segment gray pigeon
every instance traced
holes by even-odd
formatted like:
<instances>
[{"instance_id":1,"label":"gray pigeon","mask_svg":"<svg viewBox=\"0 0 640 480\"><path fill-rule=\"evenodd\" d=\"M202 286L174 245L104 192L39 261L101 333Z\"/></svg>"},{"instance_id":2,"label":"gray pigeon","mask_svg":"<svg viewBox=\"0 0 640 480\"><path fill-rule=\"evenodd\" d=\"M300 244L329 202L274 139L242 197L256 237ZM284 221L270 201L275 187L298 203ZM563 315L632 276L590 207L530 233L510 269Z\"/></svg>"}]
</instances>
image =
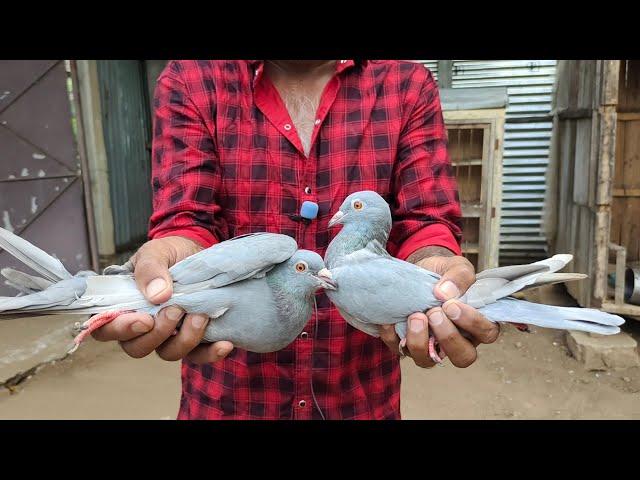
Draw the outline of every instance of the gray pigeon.
<instances>
[{"instance_id":1,"label":"gray pigeon","mask_svg":"<svg viewBox=\"0 0 640 480\"><path fill-rule=\"evenodd\" d=\"M392 223L389 206L381 196L371 190L350 194L330 221L329 226L342 224L343 228L331 242L326 252L325 262L338 289L326 292L346 321L354 327L377 337L379 325L393 324L404 346L408 316L416 312L424 312L442 304L433 294L433 288L441 277L416 265L391 257L385 249ZM584 278L581 274L555 273L572 260L572 255L556 255L549 259L525 265L489 269L479 273L476 281L459 300L476 308L492 322L524 322L541 327L584 331L605 334L614 334L620 331L619 326L625 322L621 317L593 309L547 306L508 297L516 292L542 285ZM430 354L437 363L440 359L430 338Z\"/></svg>"},{"instance_id":2,"label":"gray pigeon","mask_svg":"<svg viewBox=\"0 0 640 480\"><path fill-rule=\"evenodd\" d=\"M82 333L75 338L76 348L89 333L128 311L142 311L153 315L166 306L178 305L188 313L204 313L215 320L207 325L203 342L230 341L236 346L254 352L271 352L285 347L299 334L311 316L315 291L321 288L334 289L331 279L322 276L324 265L321 257L312 251L298 250L295 240L285 235L266 233L258 233L238 237L217 244L177 263L169 269L175 284L172 299L161 305L154 305L148 302L139 291L131 274L131 264L109 267L105 271L108 275L71 276L58 261L33 245L5 230L0 232L2 240L1 246L42 275L46 273L52 284L42 290L20 296L0 298L0 315L21 313L42 314L49 313L98 314L85 322ZM44 284L36 277L10 274L12 283L17 283L25 291ZM52 292L44 303L40 297L47 292ZM57 276L50 275L52 266L57 268Z\"/></svg>"}]
</instances>

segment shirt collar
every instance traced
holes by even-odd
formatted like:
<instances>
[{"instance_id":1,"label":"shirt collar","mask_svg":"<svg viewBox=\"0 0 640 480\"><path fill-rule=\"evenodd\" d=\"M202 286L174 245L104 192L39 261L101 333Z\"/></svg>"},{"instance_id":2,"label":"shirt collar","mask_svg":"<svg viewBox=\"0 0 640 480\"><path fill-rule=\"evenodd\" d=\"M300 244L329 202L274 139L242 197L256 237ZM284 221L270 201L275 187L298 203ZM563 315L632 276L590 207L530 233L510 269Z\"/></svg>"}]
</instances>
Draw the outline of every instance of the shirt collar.
<instances>
[{"instance_id":1,"label":"shirt collar","mask_svg":"<svg viewBox=\"0 0 640 480\"><path fill-rule=\"evenodd\" d=\"M336 73L340 73L356 65L356 60L337 60L336 65ZM265 60L246 60L254 73L255 76L257 76L262 68Z\"/></svg>"}]
</instances>

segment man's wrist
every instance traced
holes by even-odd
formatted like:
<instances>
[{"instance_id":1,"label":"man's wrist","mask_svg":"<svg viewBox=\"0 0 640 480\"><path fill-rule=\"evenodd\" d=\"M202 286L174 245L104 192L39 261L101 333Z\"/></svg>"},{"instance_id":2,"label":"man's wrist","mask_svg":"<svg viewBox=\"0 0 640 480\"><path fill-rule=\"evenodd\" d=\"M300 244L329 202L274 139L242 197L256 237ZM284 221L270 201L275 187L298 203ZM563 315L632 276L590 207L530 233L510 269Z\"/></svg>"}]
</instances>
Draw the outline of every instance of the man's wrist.
<instances>
[{"instance_id":1,"label":"man's wrist","mask_svg":"<svg viewBox=\"0 0 640 480\"><path fill-rule=\"evenodd\" d=\"M406 261L410 263L416 264L425 259L436 256L451 257L456 256L456 254L450 250L444 247L438 246L426 246L428 247L423 247L417 250L408 257Z\"/></svg>"}]
</instances>

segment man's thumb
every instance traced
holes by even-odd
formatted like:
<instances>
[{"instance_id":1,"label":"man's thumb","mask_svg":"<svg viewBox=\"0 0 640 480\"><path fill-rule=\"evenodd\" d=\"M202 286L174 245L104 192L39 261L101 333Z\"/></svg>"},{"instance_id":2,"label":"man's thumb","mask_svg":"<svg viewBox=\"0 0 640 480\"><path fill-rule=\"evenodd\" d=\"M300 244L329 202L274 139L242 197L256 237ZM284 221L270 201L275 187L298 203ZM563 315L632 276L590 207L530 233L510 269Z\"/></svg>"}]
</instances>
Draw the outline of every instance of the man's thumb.
<instances>
[{"instance_id":1,"label":"man's thumb","mask_svg":"<svg viewBox=\"0 0 640 480\"><path fill-rule=\"evenodd\" d=\"M166 302L172 296L172 280L168 270L169 266L169 258L160 251L156 251L152 248L145 248L143 247L136 256L134 276L137 286L150 303L159 304Z\"/></svg>"}]
</instances>

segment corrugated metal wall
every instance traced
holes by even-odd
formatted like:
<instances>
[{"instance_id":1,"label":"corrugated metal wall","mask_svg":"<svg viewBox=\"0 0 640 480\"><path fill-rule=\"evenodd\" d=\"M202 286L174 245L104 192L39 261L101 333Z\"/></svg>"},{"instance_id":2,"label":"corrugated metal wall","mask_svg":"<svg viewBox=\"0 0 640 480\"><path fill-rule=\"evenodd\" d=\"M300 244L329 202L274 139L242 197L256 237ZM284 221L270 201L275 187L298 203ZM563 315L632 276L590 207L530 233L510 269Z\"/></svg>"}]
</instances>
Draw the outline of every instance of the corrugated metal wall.
<instances>
[{"instance_id":1,"label":"corrugated metal wall","mask_svg":"<svg viewBox=\"0 0 640 480\"><path fill-rule=\"evenodd\" d=\"M98 60L97 65L100 88L101 106L105 145L109 168L109 182L113 215L116 252L124 252L133 249L146 240L148 221L151 211L151 188L150 184L151 168L150 152L151 148L151 123L146 80L142 62L137 60Z\"/></svg>"},{"instance_id":2,"label":"corrugated metal wall","mask_svg":"<svg viewBox=\"0 0 640 480\"><path fill-rule=\"evenodd\" d=\"M507 87L509 102L506 114L501 225L500 250L500 264L519 263L534 258L540 258L546 255L546 241L542 224L542 213L545 190L545 173L547 168L552 124L549 116L556 65L556 60L453 60L452 88L502 86ZM437 67L437 60L421 60L429 68Z\"/></svg>"}]
</instances>

